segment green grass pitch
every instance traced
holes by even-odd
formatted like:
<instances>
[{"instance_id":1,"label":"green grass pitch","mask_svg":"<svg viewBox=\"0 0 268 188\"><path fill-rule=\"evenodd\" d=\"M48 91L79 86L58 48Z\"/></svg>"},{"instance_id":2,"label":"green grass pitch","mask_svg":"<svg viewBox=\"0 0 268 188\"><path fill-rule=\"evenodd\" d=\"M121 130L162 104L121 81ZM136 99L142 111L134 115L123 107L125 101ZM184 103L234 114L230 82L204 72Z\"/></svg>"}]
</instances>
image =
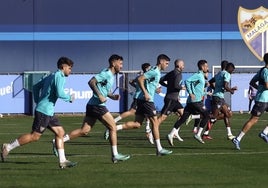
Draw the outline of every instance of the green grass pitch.
<instances>
[{"instance_id":1,"label":"green grass pitch","mask_svg":"<svg viewBox=\"0 0 268 188\"><path fill-rule=\"evenodd\" d=\"M260 120L241 141L241 151L235 150L231 141L227 140L226 134L226 130L222 121L217 122L211 132L211 136L215 139L207 141L203 145L194 140L192 131L193 121L187 126L183 125L180 132L180 136L184 139L184 143L174 140L175 146L170 148L166 139L166 136L173 126L176 119L175 115L170 116L160 127L161 141L163 147L173 150L173 155L158 157L155 154L155 147L148 142L145 136L144 126L140 129L122 131L118 132L118 148L119 152L132 155L130 160L114 164L111 161L111 150L108 141L103 140L104 126L97 122L88 136L78 138L65 144L65 151L68 159L79 163L75 168L63 169L58 169L58 160L52 153L51 140L53 139L53 135L48 129L38 142L33 143L17 148L10 152L6 162L0 164L0 187L20 188L43 187L64 188L69 187L74 188L83 187L131 188L144 187L148 188L169 187L178 187L189 188L193 187L202 188L218 187L227 188L247 188L256 187L261 188L267 187L268 179L268 145L258 137L258 133L262 130L267 123L267 114L264 114ZM0 143L10 142L21 134L31 131L32 117L17 117L6 117L0 118ZM68 132L81 126L83 116L60 116L59 118L67 133ZM245 121L249 118L249 114L234 114L231 122L233 135L237 135ZM128 120L133 119L131 116Z\"/></svg>"}]
</instances>

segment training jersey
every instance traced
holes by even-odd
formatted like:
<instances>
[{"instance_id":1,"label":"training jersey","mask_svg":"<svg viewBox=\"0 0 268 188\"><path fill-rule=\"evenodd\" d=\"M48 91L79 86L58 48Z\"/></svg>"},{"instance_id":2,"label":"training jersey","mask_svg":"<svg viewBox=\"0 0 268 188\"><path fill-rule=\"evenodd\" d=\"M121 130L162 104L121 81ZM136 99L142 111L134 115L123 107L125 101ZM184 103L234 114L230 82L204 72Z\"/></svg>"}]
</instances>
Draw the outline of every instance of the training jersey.
<instances>
[{"instance_id":1,"label":"training jersey","mask_svg":"<svg viewBox=\"0 0 268 188\"><path fill-rule=\"evenodd\" d=\"M106 68L101 71L101 72L94 76L97 82L97 84L96 86L100 93L106 98L111 91L112 87L114 83L114 75L109 68ZM98 97L94 92L93 95L88 102L89 105L93 105L106 106L106 102L102 103L101 102Z\"/></svg>"},{"instance_id":2,"label":"training jersey","mask_svg":"<svg viewBox=\"0 0 268 188\"><path fill-rule=\"evenodd\" d=\"M64 87L66 80L66 78L64 74L61 70L59 70L54 73L53 73L42 79L37 83L33 86L33 94L35 103L37 104L35 110L39 112L43 113L49 116L53 116L54 114L54 110L55 104L58 98L59 98L67 102L72 100L70 95L65 93L64 91Z\"/></svg>"},{"instance_id":3,"label":"training jersey","mask_svg":"<svg viewBox=\"0 0 268 188\"><path fill-rule=\"evenodd\" d=\"M213 93L213 97L214 96L221 98L224 98L224 91L225 93L224 84L226 82L230 83L231 78L231 74L225 70L223 70L221 71L214 76L215 80L215 88Z\"/></svg>"},{"instance_id":4,"label":"training jersey","mask_svg":"<svg viewBox=\"0 0 268 188\"><path fill-rule=\"evenodd\" d=\"M268 102L268 91L265 87L265 82L268 82L268 68L263 68L261 69L256 73L252 79L256 82L258 81L259 82L258 86L258 90L256 96L255 101L262 102Z\"/></svg>"},{"instance_id":5,"label":"training jersey","mask_svg":"<svg viewBox=\"0 0 268 188\"><path fill-rule=\"evenodd\" d=\"M138 81L138 77L140 76L138 76L133 80L134 84L131 85L134 87L135 87L135 91L133 97L135 99L139 98L138 97L141 93L142 92L139 86Z\"/></svg>"},{"instance_id":6,"label":"training jersey","mask_svg":"<svg viewBox=\"0 0 268 188\"><path fill-rule=\"evenodd\" d=\"M187 99L187 103L198 102L202 101L202 99L205 94L204 87L205 89L205 80L203 71L197 71L199 72L195 73L187 79L185 80L185 84L187 92L190 94L194 94L195 96L195 100L194 98L193 102L191 98L190 95L189 95Z\"/></svg>"},{"instance_id":7,"label":"training jersey","mask_svg":"<svg viewBox=\"0 0 268 188\"><path fill-rule=\"evenodd\" d=\"M169 72L165 75L160 78L160 82L159 83L163 86L167 87L167 91L165 97L165 98L174 100L178 100L180 89L181 91L182 85L182 74L180 70L174 69L174 70Z\"/></svg>"},{"instance_id":8,"label":"training jersey","mask_svg":"<svg viewBox=\"0 0 268 188\"><path fill-rule=\"evenodd\" d=\"M150 97L150 101L148 102L153 102L154 98L154 96L156 89L158 86L161 74L159 68L157 66L153 66L151 69L143 74L146 79L144 84L147 91ZM138 97L139 98L137 99L144 100L144 96L143 92L139 92Z\"/></svg>"}]
</instances>

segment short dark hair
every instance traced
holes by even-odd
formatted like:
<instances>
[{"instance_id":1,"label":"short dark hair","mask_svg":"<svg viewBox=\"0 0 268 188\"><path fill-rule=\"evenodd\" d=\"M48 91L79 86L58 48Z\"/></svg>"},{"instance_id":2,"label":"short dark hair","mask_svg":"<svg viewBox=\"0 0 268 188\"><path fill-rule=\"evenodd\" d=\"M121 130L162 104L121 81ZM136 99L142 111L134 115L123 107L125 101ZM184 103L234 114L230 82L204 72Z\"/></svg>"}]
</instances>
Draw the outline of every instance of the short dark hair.
<instances>
[{"instance_id":1,"label":"short dark hair","mask_svg":"<svg viewBox=\"0 0 268 188\"><path fill-rule=\"evenodd\" d=\"M231 62L230 62L227 64L225 69L228 70L231 66L234 70L235 69L235 65Z\"/></svg>"},{"instance_id":2,"label":"short dark hair","mask_svg":"<svg viewBox=\"0 0 268 188\"><path fill-rule=\"evenodd\" d=\"M123 57L116 54L112 54L114 55L111 55L108 61L109 61L109 65L111 66L113 61L120 60L124 61L123 60Z\"/></svg>"},{"instance_id":3,"label":"short dark hair","mask_svg":"<svg viewBox=\"0 0 268 188\"><path fill-rule=\"evenodd\" d=\"M146 72L146 69L151 66L150 63L143 63L141 66L143 72Z\"/></svg>"},{"instance_id":4,"label":"short dark hair","mask_svg":"<svg viewBox=\"0 0 268 188\"><path fill-rule=\"evenodd\" d=\"M263 60L267 65L268 63L268 53L266 53L265 55L264 53Z\"/></svg>"},{"instance_id":5,"label":"short dark hair","mask_svg":"<svg viewBox=\"0 0 268 188\"><path fill-rule=\"evenodd\" d=\"M225 70L228 63L228 61L227 60L223 60L221 63L221 69L224 70Z\"/></svg>"},{"instance_id":6,"label":"short dark hair","mask_svg":"<svg viewBox=\"0 0 268 188\"><path fill-rule=\"evenodd\" d=\"M205 60L199 60L197 64L199 70L202 70L202 66L208 62Z\"/></svg>"},{"instance_id":7,"label":"short dark hair","mask_svg":"<svg viewBox=\"0 0 268 188\"><path fill-rule=\"evenodd\" d=\"M160 64L160 60L163 60L170 61L170 59L167 55L163 54L159 54L161 55L158 55L157 60L157 65Z\"/></svg>"},{"instance_id":8,"label":"short dark hair","mask_svg":"<svg viewBox=\"0 0 268 188\"><path fill-rule=\"evenodd\" d=\"M62 69L64 64L66 64L72 67L73 65L74 64L72 60L66 57L60 57L58 60L57 65L58 69Z\"/></svg>"}]
</instances>

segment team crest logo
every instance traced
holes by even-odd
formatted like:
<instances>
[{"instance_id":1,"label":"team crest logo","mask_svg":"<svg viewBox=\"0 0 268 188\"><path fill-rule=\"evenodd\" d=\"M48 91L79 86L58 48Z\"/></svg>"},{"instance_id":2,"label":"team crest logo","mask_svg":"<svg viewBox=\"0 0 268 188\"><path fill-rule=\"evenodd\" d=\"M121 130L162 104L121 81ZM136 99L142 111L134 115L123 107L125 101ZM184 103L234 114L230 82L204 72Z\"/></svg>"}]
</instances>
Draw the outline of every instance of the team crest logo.
<instances>
[{"instance_id":1,"label":"team crest logo","mask_svg":"<svg viewBox=\"0 0 268 188\"><path fill-rule=\"evenodd\" d=\"M264 8L262 6L258 8L253 10L249 10L242 7L239 7L238 14L238 24L240 32L241 35L244 41L252 53L262 62L264 54L268 52L268 9Z\"/></svg>"}]
</instances>

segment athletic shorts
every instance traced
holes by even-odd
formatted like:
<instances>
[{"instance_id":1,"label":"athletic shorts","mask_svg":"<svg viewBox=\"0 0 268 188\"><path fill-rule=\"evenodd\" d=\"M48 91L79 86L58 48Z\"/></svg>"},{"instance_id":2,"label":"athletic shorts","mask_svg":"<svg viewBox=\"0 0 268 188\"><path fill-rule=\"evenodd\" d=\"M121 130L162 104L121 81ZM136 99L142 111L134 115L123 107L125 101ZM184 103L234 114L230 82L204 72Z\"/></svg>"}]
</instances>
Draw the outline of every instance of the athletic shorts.
<instances>
[{"instance_id":1,"label":"athletic shorts","mask_svg":"<svg viewBox=\"0 0 268 188\"><path fill-rule=\"evenodd\" d=\"M133 102L131 104L130 108L136 110L137 110L137 99L135 98L133 98Z\"/></svg>"},{"instance_id":2,"label":"athletic shorts","mask_svg":"<svg viewBox=\"0 0 268 188\"><path fill-rule=\"evenodd\" d=\"M177 100L174 100L165 98L164 101L164 105L161 111L161 114L168 115L172 113L173 112L177 112L179 109L183 109L183 107L181 103Z\"/></svg>"},{"instance_id":3,"label":"athletic shorts","mask_svg":"<svg viewBox=\"0 0 268 188\"><path fill-rule=\"evenodd\" d=\"M35 115L32 127L32 131L33 131L37 132L41 134L48 128L57 126L61 126L57 117L55 116L49 116L43 113L36 111L35 110Z\"/></svg>"},{"instance_id":4,"label":"athletic shorts","mask_svg":"<svg viewBox=\"0 0 268 188\"><path fill-rule=\"evenodd\" d=\"M106 107L106 106L91 105L87 104L86 109L86 117L88 117L95 118L100 120L104 114L107 114L105 113L109 112L107 108Z\"/></svg>"},{"instance_id":5,"label":"athletic shorts","mask_svg":"<svg viewBox=\"0 0 268 188\"><path fill-rule=\"evenodd\" d=\"M255 101L255 103L251 111L251 115L259 117L266 111L268 111L268 103L266 102L261 102Z\"/></svg>"},{"instance_id":6,"label":"athletic shorts","mask_svg":"<svg viewBox=\"0 0 268 188\"><path fill-rule=\"evenodd\" d=\"M187 104L184 109L184 112L189 112L191 114L197 114L208 115L208 112L204 105L205 104L201 101L199 102L187 103Z\"/></svg>"},{"instance_id":7,"label":"athletic shorts","mask_svg":"<svg viewBox=\"0 0 268 188\"><path fill-rule=\"evenodd\" d=\"M152 102L150 102L142 100L137 99L137 106L136 115L141 115L145 117L152 117L157 115L156 113L156 109L154 103Z\"/></svg>"},{"instance_id":8,"label":"athletic shorts","mask_svg":"<svg viewBox=\"0 0 268 188\"><path fill-rule=\"evenodd\" d=\"M221 98L216 96L212 96L212 110L219 109L224 105L225 105L228 107L230 106L225 102L224 98Z\"/></svg>"}]
</instances>

